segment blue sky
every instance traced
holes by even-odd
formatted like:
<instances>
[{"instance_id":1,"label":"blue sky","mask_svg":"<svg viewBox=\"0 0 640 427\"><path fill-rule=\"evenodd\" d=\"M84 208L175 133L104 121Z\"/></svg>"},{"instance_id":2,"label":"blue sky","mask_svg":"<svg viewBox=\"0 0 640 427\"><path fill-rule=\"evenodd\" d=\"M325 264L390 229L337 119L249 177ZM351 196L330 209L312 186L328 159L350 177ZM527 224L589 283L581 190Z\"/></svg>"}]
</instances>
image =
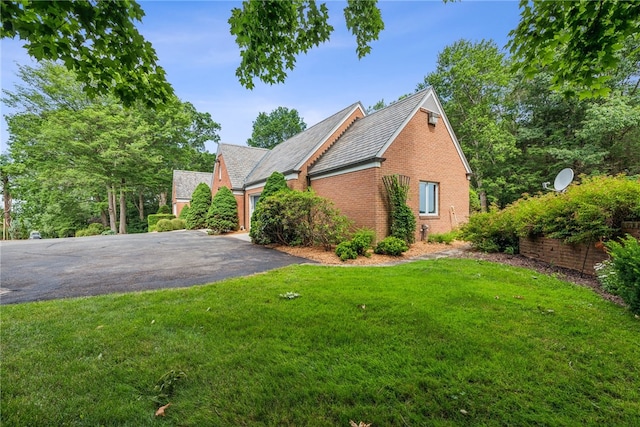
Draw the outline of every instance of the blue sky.
<instances>
[{"instance_id":1,"label":"blue sky","mask_svg":"<svg viewBox=\"0 0 640 427\"><path fill-rule=\"evenodd\" d=\"M260 112L268 113L280 106L297 110L309 127L355 101L361 101L365 108L383 99L388 102L413 91L428 73L435 70L438 53L459 39L475 41L492 38L501 48L507 43L509 31L515 28L519 20L518 1L465 1L444 4L440 1L387 1L378 2L386 26L378 41L373 42L371 54L361 60L357 59L355 39L346 29L342 12L345 2L329 1L330 22L335 28L331 41L298 58L296 66L284 84L270 85L257 81L254 90L247 90L238 83L235 71L241 60L227 21L233 7L240 7L240 2L216 1L140 1L146 15L138 26L142 34L156 49L160 63L180 99L194 104L199 111L209 112L214 120L222 125L221 142L245 145L252 132L252 124ZM1 40L1 88L12 90L16 80L17 64L33 64L22 48L20 40ZM6 121L2 119L2 151L6 151ZM217 147L211 142L206 148L214 153ZM8 111L3 104L2 115Z\"/></svg>"}]
</instances>

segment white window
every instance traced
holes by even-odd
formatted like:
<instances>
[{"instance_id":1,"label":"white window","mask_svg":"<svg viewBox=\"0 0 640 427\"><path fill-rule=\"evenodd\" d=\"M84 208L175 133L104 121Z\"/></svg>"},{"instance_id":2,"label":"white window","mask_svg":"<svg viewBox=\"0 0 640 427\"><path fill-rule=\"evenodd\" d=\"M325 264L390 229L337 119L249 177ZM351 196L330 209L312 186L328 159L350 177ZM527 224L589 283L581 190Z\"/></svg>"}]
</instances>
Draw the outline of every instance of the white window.
<instances>
[{"instance_id":1,"label":"white window","mask_svg":"<svg viewBox=\"0 0 640 427\"><path fill-rule=\"evenodd\" d=\"M419 192L419 211L420 215L438 215L438 195L439 187L438 183L430 182L420 182Z\"/></svg>"}]
</instances>

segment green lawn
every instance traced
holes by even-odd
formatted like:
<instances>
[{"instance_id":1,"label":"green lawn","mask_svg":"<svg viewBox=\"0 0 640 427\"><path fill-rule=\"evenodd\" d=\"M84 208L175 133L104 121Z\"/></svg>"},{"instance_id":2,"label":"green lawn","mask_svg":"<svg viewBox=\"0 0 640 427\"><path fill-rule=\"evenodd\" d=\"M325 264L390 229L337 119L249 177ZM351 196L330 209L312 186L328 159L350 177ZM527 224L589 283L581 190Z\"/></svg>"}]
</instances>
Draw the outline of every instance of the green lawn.
<instances>
[{"instance_id":1,"label":"green lawn","mask_svg":"<svg viewBox=\"0 0 640 427\"><path fill-rule=\"evenodd\" d=\"M141 426L148 425L213 426L349 426L349 420L369 422L376 426L468 425L637 426L640 419L640 321L623 308L601 299L591 291L529 270L472 260L446 259L382 267L351 268L310 266L292 266L265 274L193 288L5 306L1 307L1 426L87 425ZM176 381L168 399L155 387L162 376L172 371L187 375ZM153 416L157 407L170 400L165 418ZM296 300L279 297L287 291L301 294Z\"/></svg>"}]
</instances>

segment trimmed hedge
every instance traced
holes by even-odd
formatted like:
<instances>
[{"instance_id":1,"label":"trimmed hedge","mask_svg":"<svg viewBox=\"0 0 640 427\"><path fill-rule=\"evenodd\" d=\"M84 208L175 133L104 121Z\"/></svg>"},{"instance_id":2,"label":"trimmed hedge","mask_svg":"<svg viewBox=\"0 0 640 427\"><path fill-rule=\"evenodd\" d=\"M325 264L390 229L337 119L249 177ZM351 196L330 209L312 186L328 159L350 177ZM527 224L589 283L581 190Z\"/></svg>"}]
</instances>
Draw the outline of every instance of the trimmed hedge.
<instances>
[{"instance_id":1,"label":"trimmed hedge","mask_svg":"<svg viewBox=\"0 0 640 427\"><path fill-rule=\"evenodd\" d=\"M172 222L171 221L173 220L165 219L160 219L155 226L155 230L158 232L163 232L172 231L174 230Z\"/></svg>"},{"instance_id":2,"label":"trimmed hedge","mask_svg":"<svg viewBox=\"0 0 640 427\"><path fill-rule=\"evenodd\" d=\"M156 226L159 221L164 219L169 220L174 219L176 215L170 214L150 214L147 218L149 232L156 231Z\"/></svg>"}]
</instances>

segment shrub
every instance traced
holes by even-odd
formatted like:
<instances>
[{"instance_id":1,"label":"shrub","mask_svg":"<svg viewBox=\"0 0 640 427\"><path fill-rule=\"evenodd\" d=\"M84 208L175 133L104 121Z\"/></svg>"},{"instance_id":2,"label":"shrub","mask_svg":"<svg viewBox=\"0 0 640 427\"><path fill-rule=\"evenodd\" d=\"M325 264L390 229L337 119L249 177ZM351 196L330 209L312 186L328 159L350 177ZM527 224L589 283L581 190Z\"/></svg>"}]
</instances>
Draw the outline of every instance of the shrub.
<instances>
[{"instance_id":1,"label":"shrub","mask_svg":"<svg viewBox=\"0 0 640 427\"><path fill-rule=\"evenodd\" d=\"M184 220L179 218L174 218L170 220L173 230L180 230L185 229L186 225Z\"/></svg>"},{"instance_id":2,"label":"shrub","mask_svg":"<svg viewBox=\"0 0 640 427\"><path fill-rule=\"evenodd\" d=\"M253 242L259 244L268 244L277 243L292 246L310 246L319 245L328 249L345 239L350 223L348 219L339 213L330 201L317 195L311 191L280 191L264 199L262 199L256 208L252 217L250 236Z\"/></svg>"},{"instance_id":3,"label":"shrub","mask_svg":"<svg viewBox=\"0 0 640 427\"><path fill-rule=\"evenodd\" d=\"M436 233L428 235L428 242L433 243L441 243L450 244L459 237L460 231L454 230L447 233L442 233L440 234Z\"/></svg>"},{"instance_id":4,"label":"shrub","mask_svg":"<svg viewBox=\"0 0 640 427\"><path fill-rule=\"evenodd\" d=\"M148 225L148 231L151 232L156 230L157 223L161 220L165 219L168 220L175 218L176 217L172 214L150 214L152 215L148 215L147 219Z\"/></svg>"},{"instance_id":5,"label":"shrub","mask_svg":"<svg viewBox=\"0 0 640 427\"><path fill-rule=\"evenodd\" d=\"M167 205L161 205L158 210L157 213L160 214L171 214L171 208Z\"/></svg>"},{"instance_id":6,"label":"shrub","mask_svg":"<svg viewBox=\"0 0 640 427\"><path fill-rule=\"evenodd\" d=\"M290 190L286 182L285 176L279 172L273 172L269 177L266 182L261 194L260 199L266 198L280 191L285 191Z\"/></svg>"},{"instance_id":7,"label":"shrub","mask_svg":"<svg viewBox=\"0 0 640 427\"><path fill-rule=\"evenodd\" d=\"M633 313L640 314L640 243L632 235L627 235L626 238L620 240L620 242L614 241L607 242L606 246L609 250L618 282L618 293L629 306Z\"/></svg>"},{"instance_id":8,"label":"shrub","mask_svg":"<svg viewBox=\"0 0 640 427\"><path fill-rule=\"evenodd\" d=\"M393 236L389 236L384 239L378 243L374 251L377 254L389 255L396 256L400 256L404 252L408 250L409 248L406 242L402 239Z\"/></svg>"},{"instance_id":9,"label":"shrub","mask_svg":"<svg viewBox=\"0 0 640 427\"><path fill-rule=\"evenodd\" d=\"M358 255L366 255L369 248L371 248L375 238L375 233L372 229L363 228L356 231L356 232L351 240L351 247L355 250Z\"/></svg>"},{"instance_id":10,"label":"shrub","mask_svg":"<svg viewBox=\"0 0 640 427\"><path fill-rule=\"evenodd\" d=\"M159 232L163 232L172 231L174 230L172 222L172 220L166 219L162 219L157 222L157 223L155 227L155 230Z\"/></svg>"},{"instance_id":11,"label":"shrub","mask_svg":"<svg viewBox=\"0 0 640 427\"><path fill-rule=\"evenodd\" d=\"M208 213L208 226L211 230L215 234L238 230L238 213L237 202L230 189L223 186L218 191L214 197Z\"/></svg>"},{"instance_id":12,"label":"shrub","mask_svg":"<svg viewBox=\"0 0 640 427\"><path fill-rule=\"evenodd\" d=\"M354 247L352 241L346 241L337 245L335 252L338 257L343 261L350 259L355 259L358 257L358 253Z\"/></svg>"},{"instance_id":13,"label":"shrub","mask_svg":"<svg viewBox=\"0 0 640 427\"><path fill-rule=\"evenodd\" d=\"M188 215L189 215L189 211L190 209L189 205L185 205L181 210L179 216L179 218L185 220L185 222Z\"/></svg>"},{"instance_id":14,"label":"shrub","mask_svg":"<svg viewBox=\"0 0 640 427\"><path fill-rule=\"evenodd\" d=\"M597 263L594 267L598 280L604 290L611 294L615 295L619 295L620 287L620 281L617 274L612 260L604 260L603 262Z\"/></svg>"},{"instance_id":15,"label":"shrub","mask_svg":"<svg viewBox=\"0 0 640 427\"><path fill-rule=\"evenodd\" d=\"M186 218L186 225L188 229L201 229L207 227L207 216L212 200L210 187L204 183L200 183L193 192L188 215Z\"/></svg>"},{"instance_id":16,"label":"shrub","mask_svg":"<svg viewBox=\"0 0 640 427\"><path fill-rule=\"evenodd\" d=\"M472 242L475 248L487 251L517 251L519 237L529 237L543 236L562 240L566 243L585 243L620 237L622 220L640 220L640 181L629 179L623 176L612 177L601 176L587 178L579 185L571 185L565 193L549 193L535 197L524 197L500 211L472 215L469 221L462 229L463 238Z\"/></svg>"},{"instance_id":17,"label":"shrub","mask_svg":"<svg viewBox=\"0 0 640 427\"><path fill-rule=\"evenodd\" d=\"M91 223L87 228L79 230L77 230L75 236L77 237L90 236L101 235L104 230L105 229L103 225L99 223Z\"/></svg>"}]
</instances>

